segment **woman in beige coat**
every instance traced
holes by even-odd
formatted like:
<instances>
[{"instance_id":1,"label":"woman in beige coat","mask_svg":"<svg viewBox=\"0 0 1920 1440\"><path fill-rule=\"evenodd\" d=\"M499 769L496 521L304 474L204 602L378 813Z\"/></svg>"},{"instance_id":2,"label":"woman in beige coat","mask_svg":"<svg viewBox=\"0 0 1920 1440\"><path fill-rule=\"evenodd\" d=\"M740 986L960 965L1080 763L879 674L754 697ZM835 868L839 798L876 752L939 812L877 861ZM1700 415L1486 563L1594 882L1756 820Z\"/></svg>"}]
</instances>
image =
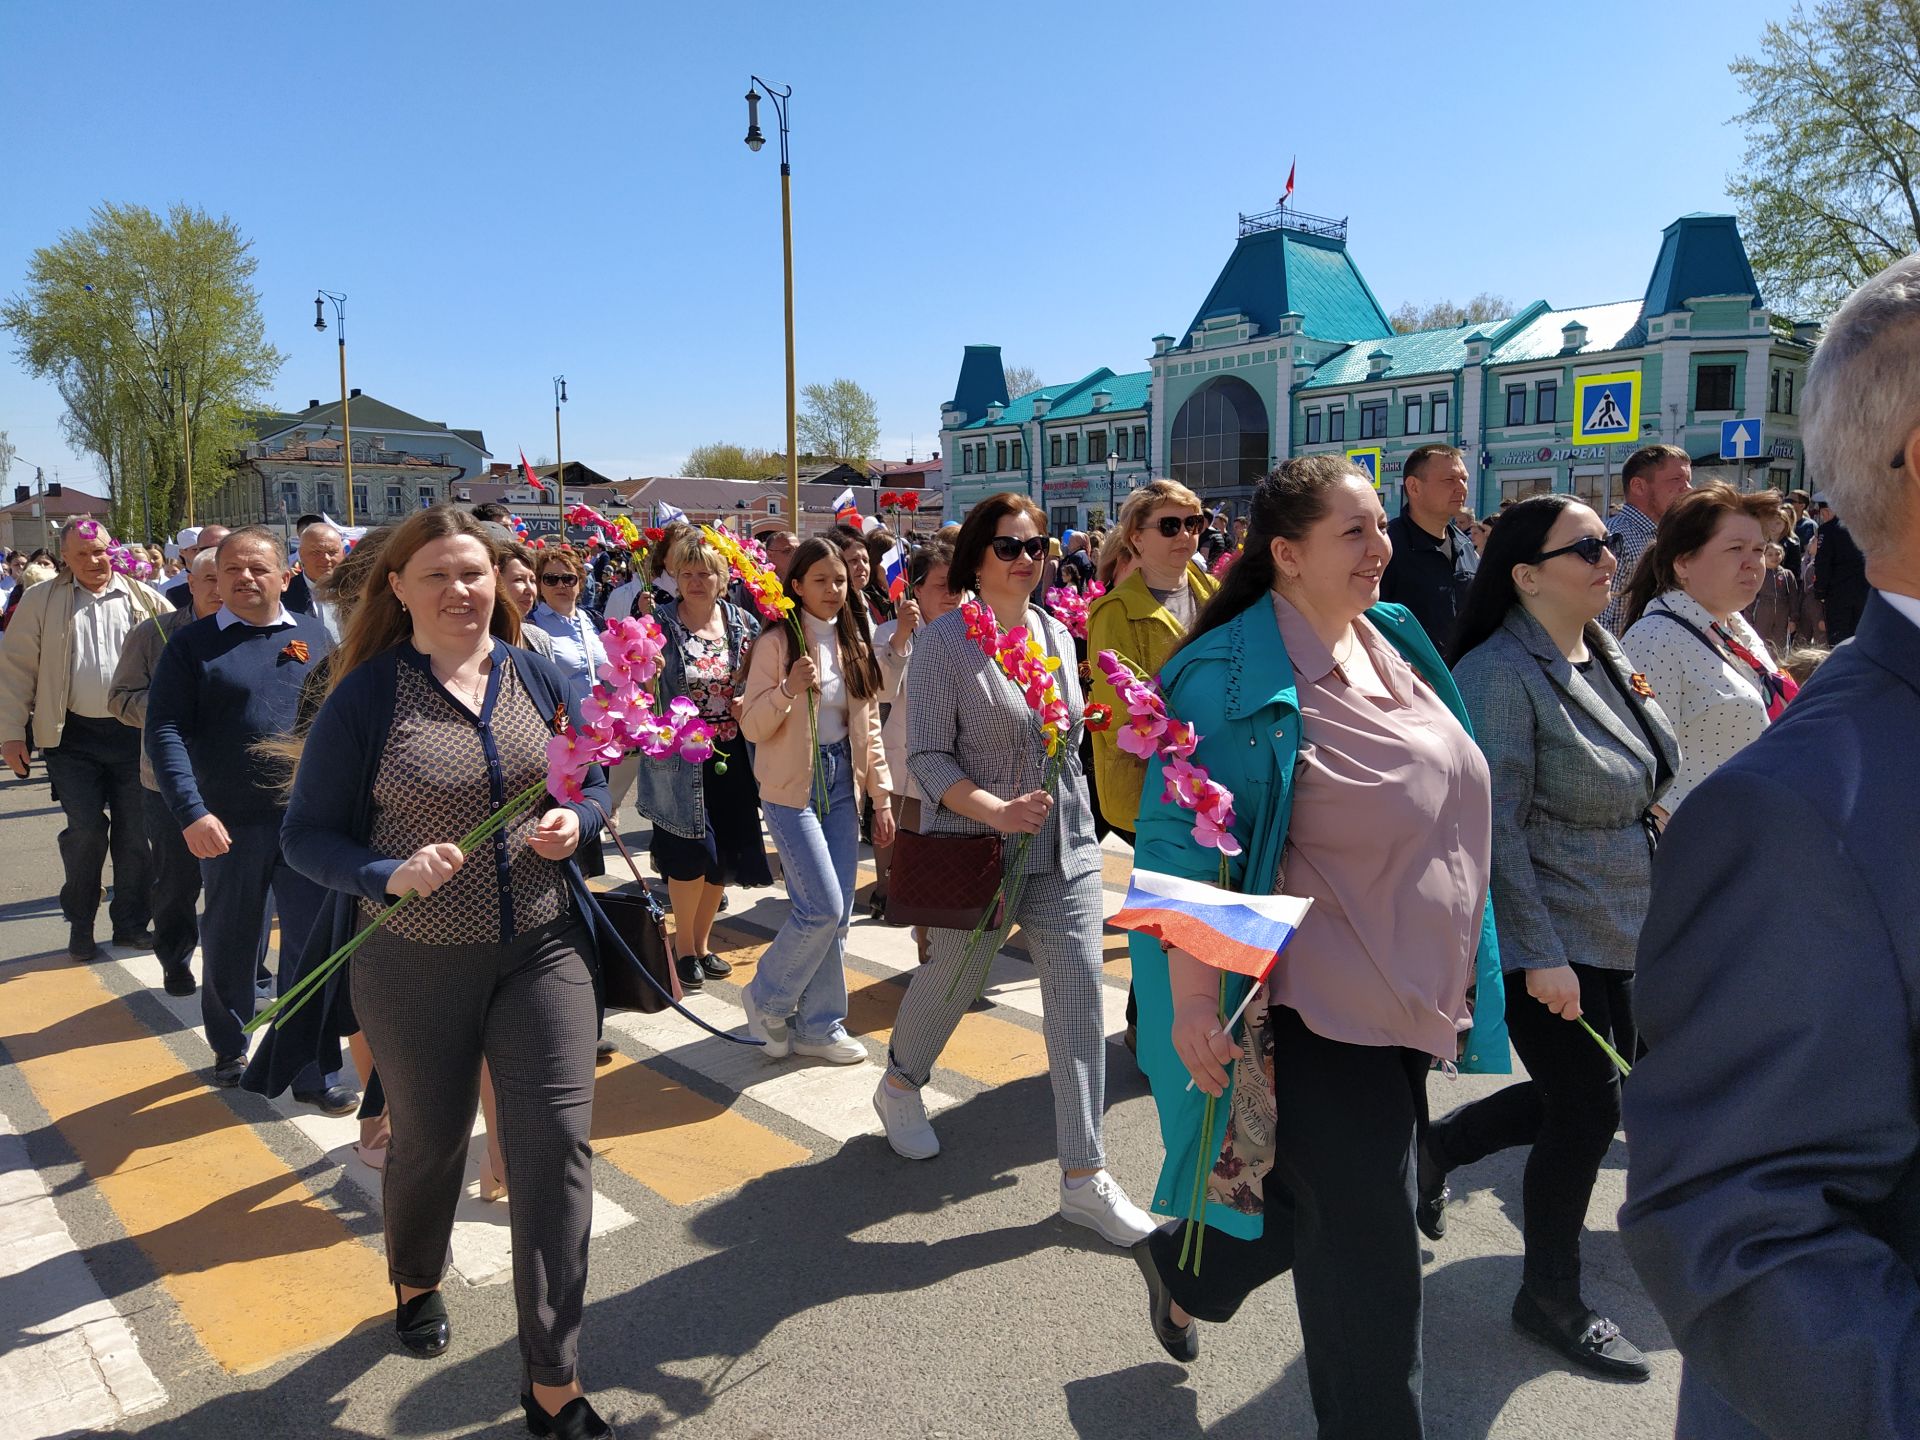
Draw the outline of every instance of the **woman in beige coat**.
<instances>
[{"instance_id":1,"label":"woman in beige coat","mask_svg":"<svg viewBox=\"0 0 1920 1440\"><path fill-rule=\"evenodd\" d=\"M889 797L894 787L884 753L878 703L885 687L858 597L849 594L846 566L837 547L816 537L796 547L785 584L805 636L805 651L796 655L791 627L770 627L752 651L739 727L755 748L754 768L769 829L780 854L791 905L787 920L759 961L754 980L741 991L749 1032L774 1060L794 1052L846 1065L862 1062L868 1052L844 1029L848 1003L843 958L856 884L861 793L873 799L873 841L891 845L895 828Z\"/></svg>"}]
</instances>

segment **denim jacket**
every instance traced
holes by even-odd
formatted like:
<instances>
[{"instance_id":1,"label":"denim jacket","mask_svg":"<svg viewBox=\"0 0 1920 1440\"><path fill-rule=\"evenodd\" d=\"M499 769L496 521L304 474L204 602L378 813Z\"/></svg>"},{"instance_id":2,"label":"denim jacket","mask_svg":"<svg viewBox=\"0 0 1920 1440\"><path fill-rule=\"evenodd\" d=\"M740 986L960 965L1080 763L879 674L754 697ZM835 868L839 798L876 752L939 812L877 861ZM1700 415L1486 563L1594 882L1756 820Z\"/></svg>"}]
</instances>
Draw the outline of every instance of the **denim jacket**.
<instances>
[{"instance_id":1,"label":"denim jacket","mask_svg":"<svg viewBox=\"0 0 1920 1440\"><path fill-rule=\"evenodd\" d=\"M675 759L651 760L639 755L635 799L638 810L653 824L681 838L696 840L705 837L706 821L703 793L704 768ZM679 618L677 599L657 606L653 618L662 628L667 642L661 654L662 669L657 684L657 702L663 707L673 699L687 696L684 649L689 633ZM725 599L717 602L726 626L730 670L737 674L741 669L748 649L762 628L758 619ZM740 755L735 763L750 763L748 756Z\"/></svg>"}]
</instances>

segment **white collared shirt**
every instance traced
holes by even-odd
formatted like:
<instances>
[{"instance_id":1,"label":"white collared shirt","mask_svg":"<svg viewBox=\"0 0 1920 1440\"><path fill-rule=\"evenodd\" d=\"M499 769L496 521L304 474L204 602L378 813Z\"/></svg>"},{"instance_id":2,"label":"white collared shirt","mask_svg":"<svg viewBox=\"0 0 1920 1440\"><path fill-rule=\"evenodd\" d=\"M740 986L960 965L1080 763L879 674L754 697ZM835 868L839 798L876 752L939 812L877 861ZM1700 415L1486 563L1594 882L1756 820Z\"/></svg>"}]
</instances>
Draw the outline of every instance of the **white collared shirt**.
<instances>
[{"instance_id":1,"label":"white collared shirt","mask_svg":"<svg viewBox=\"0 0 1920 1440\"><path fill-rule=\"evenodd\" d=\"M1879 595L1916 627L1920 627L1920 597L1880 590Z\"/></svg>"},{"instance_id":2,"label":"white collared shirt","mask_svg":"<svg viewBox=\"0 0 1920 1440\"><path fill-rule=\"evenodd\" d=\"M65 583L72 585L75 593L71 628L70 681L67 707L70 713L96 719L115 718L107 700L111 681L128 635L148 615L120 573L113 572L106 587L96 594L69 577Z\"/></svg>"},{"instance_id":3,"label":"white collared shirt","mask_svg":"<svg viewBox=\"0 0 1920 1440\"><path fill-rule=\"evenodd\" d=\"M256 623L245 620L223 603L214 618L219 629L223 631L237 624L252 625ZM255 628L270 629L292 627L297 623L282 604L275 618Z\"/></svg>"}]
</instances>

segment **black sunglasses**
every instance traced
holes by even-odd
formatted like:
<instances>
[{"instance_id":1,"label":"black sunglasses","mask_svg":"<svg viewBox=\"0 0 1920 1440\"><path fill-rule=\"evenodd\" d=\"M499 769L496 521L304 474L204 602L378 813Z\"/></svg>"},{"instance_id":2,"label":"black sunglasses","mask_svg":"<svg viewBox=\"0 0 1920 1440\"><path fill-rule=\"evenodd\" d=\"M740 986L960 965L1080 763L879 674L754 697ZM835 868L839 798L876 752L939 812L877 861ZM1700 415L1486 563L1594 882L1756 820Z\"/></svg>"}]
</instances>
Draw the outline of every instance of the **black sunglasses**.
<instances>
[{"instance_id":1,"label":"black sunglasses","mask_svg":"<svg viewBox=\"0 0 1920 1440\"><path fill-rule=\"evenodd\" d=\"M1202 514L1194 514L1183 517L1177 516L1163 516L1154 525L1162 537L1172 539L1184 529L1188 535L1198 535L1207 524L1207 517Z\"/></svg>"},{"instance_id":2,"label":"black sunglasses","mask_svg":"<svg viewBox=\"0 0 1920 1440\"><path fill-rule=\"evenodd\" d=\"M997 558L1004 562L1014 562L1023 552L1029 559L1037 559L1047 552L1048 536L1038 535L1023 540L1007 536L996 536L990 542L990 549Z\"/></svg>"},{"instance_id":3,"label":"black sunglasses","mask_svg":"<svg viewBox=\"0 0 1920 1440\"><path fill-rule=\"evenodd\" d=\"M1571 544L1538 555L1532 563L1537 565L1562 555L1574 554L1591 566L1597 565L1603 552L1612 553L1617 560L1621 552L1624 538L1617 532L1612 532L1603 537L1584 536Z\"/></svg>"},{"instance_id":4,"label":"black sunglasses","mask_svg":"<svg viewBox=\"0 0 1920 1440\"><path fill-rule=\"evenodd\" d=\"M541 576L541 583L566 588L576 586L579 582L579 577L570 573Z\"/></svg>"}]
</instances>

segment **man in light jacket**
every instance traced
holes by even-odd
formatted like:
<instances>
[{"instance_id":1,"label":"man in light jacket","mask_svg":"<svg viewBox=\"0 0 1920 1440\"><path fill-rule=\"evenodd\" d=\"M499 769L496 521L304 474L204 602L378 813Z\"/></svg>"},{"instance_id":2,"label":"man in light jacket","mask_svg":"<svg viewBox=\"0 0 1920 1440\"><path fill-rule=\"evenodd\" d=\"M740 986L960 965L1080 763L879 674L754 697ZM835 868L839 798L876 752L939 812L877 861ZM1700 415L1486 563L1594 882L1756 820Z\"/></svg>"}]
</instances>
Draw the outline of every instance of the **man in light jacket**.
<instances>
[{"instance_id":1,"label":"man in light jacket","mask_svg":"<svg viewBox=\"0 0 1920 1440\"><path fill-rule=\"evenodd\" d=\"M167 600L150 586L114 571L107 559L112 537L101 523L84 517L66 524L59 540L65 572L23 594L0 645L0 758L22 779L27 775L27 737L41 750L67 823L57 840L64 873L59 902L69 925L69 957L82 963L98 957L94 928L102 892L103 865L110 851L114 861L114 894L109 908L114 944L136 948L150 947L150 862L139 773L140 737L118 721L108 701L111 680L127 637L140 622L169 608Z\"/></svg>"},{"instance_id":2,"label":"man in light jacket","mask_svg":"<svg viewBox=\"0 0 1920 1440\"><path fill-rule=\"evenodd\" d=\"M1855 1440L1920 1438L1920 960L1920 839L1910 752L1920 729L1920 256L1911 256L1866 282L1834 316L1811 362L1802 415L1808 466L1861 546L1873 588L1853 643L1838 649L1772 727L1693 790L1664 832L1637 958L1636 1003L1647 1052L1625 1089L1625 1126L1632 1139L1621 1238L1684 1357L1678 1433L1693 1440L1834 1436ZM1774 847L1781 832L1795 836L1800 881L1790 923L1783 923Z\"/></svg>"}]
</instances>

